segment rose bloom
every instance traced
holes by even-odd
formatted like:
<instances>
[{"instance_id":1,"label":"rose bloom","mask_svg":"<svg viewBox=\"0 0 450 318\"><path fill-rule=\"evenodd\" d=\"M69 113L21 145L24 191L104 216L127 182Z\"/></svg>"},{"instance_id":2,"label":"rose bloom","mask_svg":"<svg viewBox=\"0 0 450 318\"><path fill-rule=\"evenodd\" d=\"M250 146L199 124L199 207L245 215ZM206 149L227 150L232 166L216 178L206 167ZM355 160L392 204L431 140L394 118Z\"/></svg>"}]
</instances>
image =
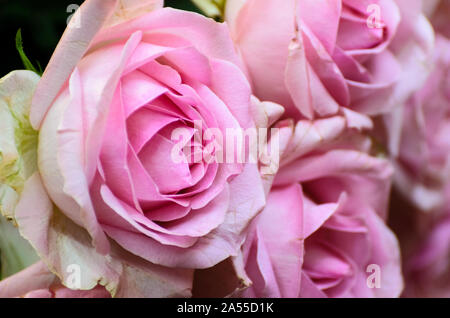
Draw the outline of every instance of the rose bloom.
<instances>
[{"instance_id":1,"label":"rose bloom","mask_svg":"<svg viewBox=\"0 0 450 318\"><path fill-rule=\"evenodd\" d=\"M231 28L234 40L246 64L254 89L254 93L259 99L276 102L286 107L287 115L298 119L300 114L308 118L336 114L340 106L349 108L361 113L372 115L388 112L408 96L416 87L426 72L425 62L433 41L433 30L421 12L421 0L380 0L372 1L351 0L329 1L303 0L227 0L225 16Z\"/></svg>"},{"instance_id":2,"label":"rose bloom","mask_svg":"<svg viewBox=\"0 0 450 318\"><path fill-rule=\"evenodd\" d=\"M40 127L39 158L39 170L49 195L61 210L78 224L86 227L101 250L106 251L109 247L103 231L128 250L154 263L170 266L209 267L232 254L242 241L241 234L247 223L256 213L264 200L259 192L256 166L236 164L222 164L201 162L197 164L175 163L172 159L172 150L176 144L171 135L176 128L185 128L191 132L193 143L200 132L194 130L193 120L201 120L205 126L220 129L250 127L250 90L244 76L235 64L237 60L225 27L196 14L169 9L161 9L137 19L105 30L96 36L91 49L82 59L44 117ZM234 228L236 232L228 231L231 215L241 217ZM247 207L240 201L243 193L255 195ZM244 172L244 178L233 180ZM199 143L200 152L205 145Z\"/></svg>"},{"instance_id":3,"label":"rose bloom","mask_svg":"<svg viewBox=\"0 0 450 318\"><path fill-rule=\"evenodd\" d=\"M244 297L399 297L403 287L398 243L394 235L385 224L386 211L392 171L388 161L371 157L360 150L334 149L328 151L312 153L282 166L275 179L274 186L269 195L267 206L252 224L252 233L243 248L243 255L246 273L254 285L242 293ZM379 276L369 277L375 269L381 271Z\"/></svg>"},{"instance_id":4,"label":"rose bloom","mask_svg":"<svg viewBox=\"0 0 450 318\"><path fill-rule=\"evenodd\" d=\"M0 79L0 213L6 218L10 220L14 218L14 210L24 186L25 181L36 171L37 144L37 133L33 129L29 121L29 114L32 97L37 84L40 79L38 75L30 71L22 70L12 72Z\"/></svg>"},{"instance_id":5,"label":"rose bloom","mask_svg":"<svg viewBox=\"0 0 450 318\"><path fill-rule=\"evenodd\" d=\"M396 181L397 189L415 205L419 210L426 211L434 210L438 212L450 201L450 143L448 138L450 131L450 40L438 34L433 60L434 64L433 70L423 88L413 95L405 105L399 155L396 161Z\"/></svg>"},{"instance_id":6,"label":"rose bloom","mask_svg":"<svg viewBox=\"0 0 450 318\"><path fill-rule=\"evenodd\" d=\"M450 201L450 143L448 138L450 131L450 40L438 33L433 57L434 67L424 86L409 99L404 108L402 131L398 158L395 158L396 168L395 181L397 190L401 195L401 199L406 201L412 205L405 213L398 211L399 215L396 220L405 261L405 272L406 282L405 297L449 297L450 269L449 259L450 247L450 212L448 208Z\"/></svg>"},{"instance_id":7,"label":"rose bloom","mask_svg":"<svg viewBox=\"0 0 450 318\"><path fill-rule=\"evenodd\" d=\"M371 142L356 130L356 122L341 116L326 119L311 121L303 120L294 125L278 123L282 130L291 132L288 144L283 152L280 170L276 174L266 207L252 222L249 235L242 249L242 253L233 259L233 265L223 263L213 269L197 272L194 284L194 295L202 296L281 297L398 297L403 289L399 247L396 237L385 224L392 172L392 168L388 160L370 156Z\"/></svg>"},{"instance_id":8,"label":"rose bloom","mask_svg":"<svg viewBox=\"0 0 450 318\"><path fill-rule=\"evenodd\" d=\"M40 261L35 264L30 266L18 273L0 282L0 298L11 298L15 297L26 298L110 298L111 295L108 292L103 286L98 286L91 290L84 291L82 290L73 290L63 286L55 275L49 271L44 262Z\"/></svg>"},{"instance_id":9,"label":"rose bloom","mask_svg":"<svg viewBox=\"0 0 450 318\"><path fill-rule=\"evenodd\" d=\"M67 72L65 67L57 69L54 60L72 52L65 39L77 37L71 33L65 35L35 93L30 116L32 124L39 131L38 172L26 184L15 215L21 232L56 271L66 277L65 266L74 263L82 263L83 271L90 271L82 289L93 288L96 280L115 292L118 282L133 289L136 280L142 293L186 296L192 283L192 269L210 267L229 257L237 254L245 239L248 225L265 204L264 188L256 164L229 163L174 161L172 152L178 141L172 139L172 132L179 128L190 133L187 144L193 145L194 152L204 152L209 141L197 138L203 133L194 125L194 121L201 121L203 129L216 128L224 135L227 128L245 129L254 127L250 106L250 86L239 66L239 62L226 26L194 13L163 8L134 19L102 28L96 35L68 78L58 83L58 71ZM62 87L51 103L51 87ZM146 272L158 287L144 280L142 271ZM139 274L126 272L130 267L139 269ZM56 208L45 198L47 193ZM172 271L168 268L184 268ZM123 271L130 275L121 276Z\"/></svg>"}]
</instances>

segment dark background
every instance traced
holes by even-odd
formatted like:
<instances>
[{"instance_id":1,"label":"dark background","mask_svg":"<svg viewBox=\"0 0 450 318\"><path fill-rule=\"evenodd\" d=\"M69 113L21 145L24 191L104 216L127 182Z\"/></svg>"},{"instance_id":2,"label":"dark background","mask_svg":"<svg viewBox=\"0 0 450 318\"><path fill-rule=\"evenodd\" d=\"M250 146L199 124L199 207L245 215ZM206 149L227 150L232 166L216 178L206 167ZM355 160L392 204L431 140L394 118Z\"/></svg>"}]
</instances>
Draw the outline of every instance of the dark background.
<instances>
[{"instance_id":1,"label":"dark background","mask_svg":"<svg viewBox=\"0 0 450 318\"><path fill-rule=\"evenodd\" d=\"M21 27L24 50L31 62L36 66L38 60L43 69L47 64L66 26L66 20L74 12L67 12L67 7L71 4L81 4L84 0L0 0L0 53L1 58L0 65L0 78L15 69L23 69L23 65L15 46L15 36L18 29ZM196 7L188 0L166 0L164 5L186 10L197 11Z\"/></svg>"}]
</instances>

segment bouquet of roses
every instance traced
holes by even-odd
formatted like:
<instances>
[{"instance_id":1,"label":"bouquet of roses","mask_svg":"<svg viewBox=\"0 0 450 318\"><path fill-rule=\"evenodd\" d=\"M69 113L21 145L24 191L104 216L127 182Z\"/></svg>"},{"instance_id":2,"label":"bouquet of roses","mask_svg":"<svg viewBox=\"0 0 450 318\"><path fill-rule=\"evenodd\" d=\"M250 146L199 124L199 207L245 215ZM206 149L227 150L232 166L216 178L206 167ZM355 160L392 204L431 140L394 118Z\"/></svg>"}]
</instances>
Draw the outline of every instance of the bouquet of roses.
<instances>
[{"instance_id":1,"label":"bouquet of roses","mask_svg":"<svg viewBox=\"0 0 450 318\"><path fill-rule=\"evenodd\" d=\"M86 0L72 17L43 74L39 74L20 49L27 70L15 70L0 79L0 297L400 297L450 297L450 23L450 0L193 0L203 14L163 6L163 0Z\"/></svg>"}]
</instances>

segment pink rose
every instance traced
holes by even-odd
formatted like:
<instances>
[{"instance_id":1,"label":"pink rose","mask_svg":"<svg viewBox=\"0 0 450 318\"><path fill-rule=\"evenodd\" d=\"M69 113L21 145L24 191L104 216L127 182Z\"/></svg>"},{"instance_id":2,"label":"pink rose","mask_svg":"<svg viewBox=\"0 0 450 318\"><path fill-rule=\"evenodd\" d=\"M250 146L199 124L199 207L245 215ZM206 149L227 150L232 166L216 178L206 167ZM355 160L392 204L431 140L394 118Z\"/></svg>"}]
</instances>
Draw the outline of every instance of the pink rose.
<instances>
[{"instance_id":1,"label":"pink rose","mask_svg":"<svg viewBox=\"0 0 450 318\"><path fill-rule=\"evenodd\" d=\"M450 297L449 281L450 267L450 211L448 207L450 200L450 144L449 140L450 124L450 40L438 33L433 58L433 68L424 86L411 97L405 105L403 112L403 123L401 127L401 134L399 154L394 160L396 167L395 181L397 191L402 195L397 198L405 200L413 206L406 209L405 213L396 209L392 213L397 214L396 221L405 261L405 277L407 281L404 297ZM405 209L406 203L401 207Z\"/></svg>"},{"instance_id":2,"label":"pink rose","mask_svg":"<svg viewBox=\"0 0 450 318\"><path fill-rule=\"evenodd\" d=\"M233 254L242 241L241 235L247 223L256 213L264 200L258 196L258 182L255 167L236 164L199 163L191 166L187 163L174 163L171 156L175 143L171 135L176 128L187 128L194 138L202 132L195 131L194 120L202 121L205 127L216 127L224 132L226 128L250 128L250 89L239 68L234 64L237 60L225 27L192 13L167 9L162 9L135 20L106 29L96 36L91 49L79 63L47 113L40 128L39 161L40 173L51 198L66 215L89 230L100 251L108 251L108 244L104 232L128 250L154 263L170 266L209 267ZM255 194L256 206L251 210L236 199L244 192ZM228 231L229 213L242 215L239 225L235 224L236 233ZM249 180L243 182L243 178L253 178L251 186ZM199 144L200 152L205 144Z\"/></svg>"},{"instance_id":3,"label":"pink rose","mask_svg":"<svg viewBox=\"0 0 450 318\"><path fill-rule=\"evenodd\" d=\"M418 209L427 211L432 210L439 210L450 201L450 144L449 140L450 128L450 40L442 36L438 36L434 53L434 65L433 70L423 88L412 96L405 105L399 155L396 161L396 179L397 189L408 198Z\"/></svg>"},{"instance_id":4,"label":"pink rose","mask_svg":"<svg viewBox=\"0 0 450 318\"><path fill-rule=\"evenodd\" d=\"M291 117L298 118L300 113L307 118L336 114L340 106L370 115L386 113L409 95L426 72L425 64L428 52L432 46L433 32L427 20L421 13L421 0L415 0L352 0L330 1L302 0L228 0L225 14L232 30L234 40L244 59L254 88L254 94L260 99L279 103L284 106Z\"/></svg>"},{"instance_id":5,"label":"pink rose","mask_svg":"<svg viewBox=\"0 0 450 318\"><path fill-rule=\"evenodd\" d=\"M44 262L40 261L35 264L8 278L0 282L0 298L10 298L14 297L31 298L108 298L111 296L104 287L98 286L91 290L73 290L63 286L57 277L49 271Z\"/></svg>"},{"instance_id":6,"label":"pink rose","mask_svg":"<svg viewBox=\"0 0 450 318\"><path fill-rule=\"evenodd\" d=\"M83 289L93 288L95 280L120 294L128 286L131 290L124 295L153 296L185 296L190 293L193 269L210 267L238 253L245 239L248 225L265 204L263 184L256 163L219 163L202 158L199 162L174 161L173 151L180 142L172 134L179 129L189 133L186 145L192 145L194 153L204 153L211 145L207 138L200 138L206 128L213 128L225 135L225 130L255 128L251 115L250 86L241 70L227 27L195 13L163 8L134 19L102 28L68 78L53 77L51 72L59 67L51 62L37 89L31 110L31 121L39 133L38 166L40 171L27 182L16 212L16 218L22 234L28 238L44 259L64 276L65 266L81 262L87 277L83 284ZM48 94L48 87L62 87L54 100ZM70 50L61 45L53 56L60 56L59 49L70 55ZM57 209L45 197L46 192ZM181 149L176 154L183 157Z\"/></svg>"},{"instance_id":7,"label":"pink rose","mask_svg":"<svg viewBox=\"0 0 450 318\"><path fill-rule=\"evenodd\" d=\"M344 150L335 150L325 154L300 160L282 169L276 180L276 186L269 195L267 207L256 220L253 227L253 234L243 247L245 269L253 285L242 294L246 297L398 297L402 290L402 280L399 250L396 238L388 229L379 214L387 201L390 170L387 161L372 158L359 152ZM380 198L377 206L364 203L370 196ZM379 283L370 279L373 270L380 270ZM301 183L291 183L296 179Z\"/></svg>"},{"instance_id":8,"label":"pink rose","mask_svg":"<svg viewBox=\"0 0 450 318\"><path fill-rule=\"evenodd\" d=\"M371 144L367 138L355 131L355 121L339 116L326 119L312 121L304 120L297 123L291 134L290 143L283 152L281 167L275 178L273 187L269 194L266 207L253 221L241 254L233 259L233 266L225 262L214 268L196 273L194 296L222 296L226 295L251 297L399 297L403 287L399 248L396 237L385 225L392 170L389 161L368 155ZM282 130L288 129L286 124L278 123Z\"/></svg>"}]
</instances>

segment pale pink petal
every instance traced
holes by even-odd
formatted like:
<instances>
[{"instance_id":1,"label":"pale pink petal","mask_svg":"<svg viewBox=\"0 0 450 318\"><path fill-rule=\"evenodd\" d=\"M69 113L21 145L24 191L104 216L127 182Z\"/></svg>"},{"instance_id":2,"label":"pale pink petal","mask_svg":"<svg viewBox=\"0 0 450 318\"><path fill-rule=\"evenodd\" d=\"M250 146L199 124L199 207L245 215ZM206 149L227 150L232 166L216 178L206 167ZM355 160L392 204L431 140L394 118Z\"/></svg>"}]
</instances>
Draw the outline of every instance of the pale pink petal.
<instances>
[{"instance_id":1,"label":"pale pink petal","mask_svg":"<svg viewBox=\"0 0 450 318\"><path fill-rule=\"evenodd\" d=\"M34 95L30 115L30 121L35 129L39 128L50 106L76 65L88 49L91 41L111 14L116 4L116 0L89 0L83 4L72 19L81 23L81 27L75 26L67 28L40 81Z\"/></svg>"},{"instance_id":2,"label":"pale pink petal","mask_svg":"<svg viewBox=\"0 0 450 318\"><path fill-rule=\"evenodd\" d=\"M47 290L57 279L55 275L49 271L44 262L40 261L20 272L1 281L0 284L0 298L8 298L24 296L29 293L36 290Z\"/></svg>"},{"instance_id":3,"label":"pale pink petal","mask_svg":"<svg viewBox=\"0 0 450 318\"><path fill-rule=\"evenodd\" d=\"M120 263L97 253L91 244L91 240L86 231L76 225L54 208L45 191L38 174L34 174L27 182L16 210L17 221L21 234L28 239L39 255L52 271L57 272L61 277L63 285L70 277L72 271L67 271L70 265L77 264L82 272L80 283L80 289L93 289L98 283L104 286L113 293L117 286L121 269Z\"/></svg>"},{"instance_id":4,"label":"pale pink petal","mask_svg":"<svg viewBox=\"0 0 450 318\"><path fill-rule=\"evenodd\" d=\"M247 164L243 172L230 182L230 193L234 193L230 198L230 205L224 221L219 227L203 237L199 238L198 242L188 249L183 249L167 246L163 246L159 243L149 240L141 234L129 232L110 226L104 226L105 231L116 241L122 246L126 246L129 251L155 264L159 264L171 267L196 268L206 268L214 266L228 257L237 255L241 245L245 241L246 230L250 222L262 208L265 203L264 191L256 165Z\"/></svg>"},{"instance_id":5,"label":"pale pink petal","mask_svg":"<svg viewBox=\"0 0 450 318\"><path fill-rule=\"evenodd\" d=\"M163 7L164 3L164 0L118 0L117 5L112 16L106 21L104 27L125 22L133 19L146 13Z\"/></svg>"},{"instance_id":6,"label":"pale pink petal","mask_svg":"<svg viewBox=\"0 0 450 318\"><path fill-rule=\"evenodd\" d=\"M301 269L303 261L303 218L302 191L298 183L288 187L275 189L270 193L266 207L263 211L255 220L256 237L251 241L247 243L243 253L249 253L246 268L251 280L255 280L249 292L257 297L297 297L300 291Z\"/></svg>"},{"instance_id":7,"label":"pale pink petal","mask_svg":"<svg viewBox=\"0 0 450 318\"><path fill-rule=\"evenodd\" d=\"M192 283L192 271L186 270L175 270L159 267L149 263L142 264L131 255L115 246L113 247L111 256L104 256L97 253L91 244L90 238L86 231L77 226L56 209L54 210L48 198L38 175L36 174L27 181L21 199L17 208L17 221L22 235L28 239L51 270L61 275L61 284L66 285L70 282L73 270L71 266L79 266L81 277L80 290L90 290L99 285L104 286L112 296L131 297L148 297L189 296ZM145 285L129 283L145 281ZM47 281L46 275L42 281Z\"/></svg>"}]
</instances>

